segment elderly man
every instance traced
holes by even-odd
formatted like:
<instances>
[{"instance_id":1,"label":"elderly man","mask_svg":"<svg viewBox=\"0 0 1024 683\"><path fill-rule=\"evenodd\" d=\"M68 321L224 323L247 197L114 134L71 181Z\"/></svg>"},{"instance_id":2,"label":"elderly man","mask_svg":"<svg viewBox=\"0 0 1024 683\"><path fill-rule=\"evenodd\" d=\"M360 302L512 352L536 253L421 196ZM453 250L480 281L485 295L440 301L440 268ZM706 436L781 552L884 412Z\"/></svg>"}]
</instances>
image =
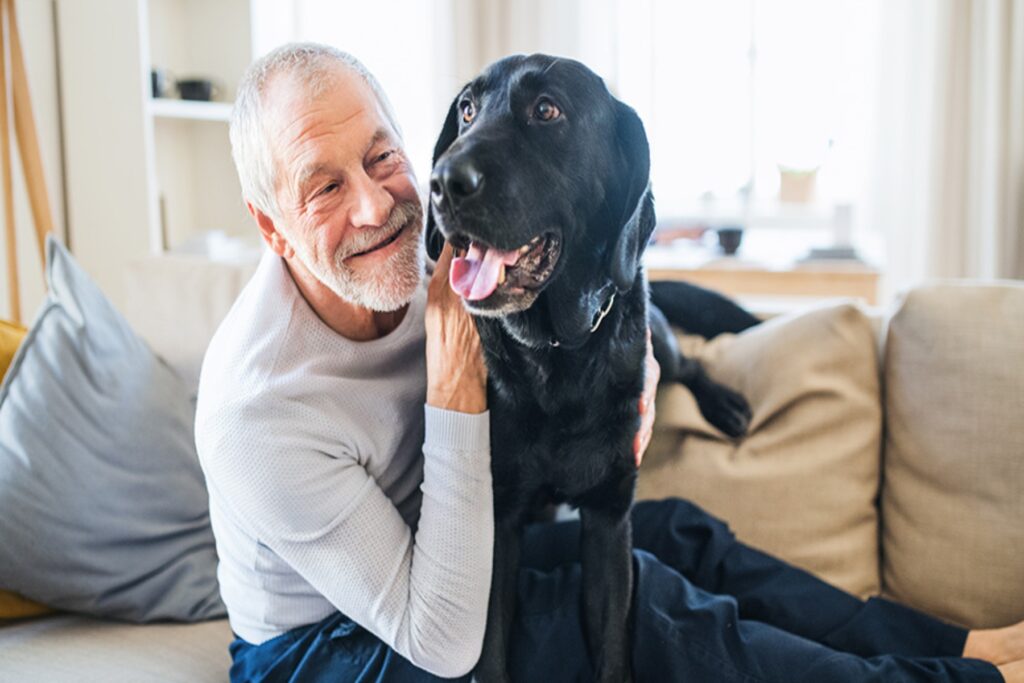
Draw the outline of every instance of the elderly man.
<instances>
[{"instance_id":1,"label":"elderly man","mask_svg":"<svg viewBox=\"0 0 1024 683\"><path fill-rule=\"evenodd\" d=\"M232 681L421 680L467 676L480 655L490 583L493 526L485 371L474 326L446 282L451 253L445 253L426 287L421 246L422 209L396 121L376 80L351 56L316 44L283 46L252 65L239 88L230 134L245 200L269 249L210 344L203 366L196 423L197 446L209 487L222 593L236 638L232 646ZM956 657L966 651L1000 662L1024 657L1024 647L1007 644L1017 631L968 633L882 600L861 601L737 542L722 523L683 501L637 504L634 515L636 589L632 641L634 678L660 681L1001 680L998 670L987 662ZM528 528L511 649L512 676L521 680L576 680L593 675L578 616L580 577L575 550L578 524L570 522Z\"/></svg>"}]
</instances>

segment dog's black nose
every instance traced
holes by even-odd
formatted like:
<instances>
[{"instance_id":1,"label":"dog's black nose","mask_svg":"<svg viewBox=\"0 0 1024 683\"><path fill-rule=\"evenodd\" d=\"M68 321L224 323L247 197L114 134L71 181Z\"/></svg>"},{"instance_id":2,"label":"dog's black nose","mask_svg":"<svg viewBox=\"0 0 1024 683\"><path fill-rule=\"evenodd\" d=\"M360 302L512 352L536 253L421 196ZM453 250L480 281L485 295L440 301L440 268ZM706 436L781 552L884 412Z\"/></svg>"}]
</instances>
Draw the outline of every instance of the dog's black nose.
<instances>
[{"instance_id":1,"label":"dog's black nose","mask_svg":"<svg viewBox=\"0 0 1024 683\"><path fill-rule=\"evenodd\" d=\"M433 170L430 185L432 198L435 203L440 203L446 195L450 201L456 202L472 196L479 192L484 182L484 176L470 159L463 158L445 161Z\"/></svg>"}]
</instances>

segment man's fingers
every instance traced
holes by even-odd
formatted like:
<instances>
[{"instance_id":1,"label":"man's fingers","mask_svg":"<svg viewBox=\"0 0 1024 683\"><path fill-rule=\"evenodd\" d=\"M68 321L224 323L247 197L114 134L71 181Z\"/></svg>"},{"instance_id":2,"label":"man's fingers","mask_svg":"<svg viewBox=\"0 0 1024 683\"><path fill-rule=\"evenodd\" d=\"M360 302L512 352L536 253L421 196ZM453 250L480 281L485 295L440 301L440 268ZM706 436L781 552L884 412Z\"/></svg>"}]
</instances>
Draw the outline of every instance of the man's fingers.
<instances>
[{"instance_id":1,"label":"man's fingers","mask_svg":"<svg viewBox=\"0 0 1024 683\"><path fill-rule=\"evenodd\" d=\"M442 277L447 280L453 254L453 250L450 244L445 242L444 246L435 266L434 277L444 276Z\"/></svg>"},{"instance_id":2,"label":"man's fingers","mask_svg":"<svg viewBox=\"0 0 1024 683\"><path fill-rule=\"evenodd\" d=\"M446 242L438 259L436 262L434 271L431 278L430 289L432 293L431 297L439 301L449 301L455 298L456 294L450 290L449 284L449 273L453 256L453 250L450 244Z\"/></svg>"},{"instance_id":3,"label":"man's fingers","mask_svg":"<svg viewBox=\"0 0 1024 683\"><path fill-rule=\"evenodd\" d=\"M648 326L646 333L646 344L645 371L643 391L638 406L641 422L640 428L633 441L636 466L639 467L645 452L652 438L655 412L654 402L658 383L660 379L660 366L654 356L651 330Z\"/></svg>"},{"instance_id":4,"label":"man's fingers","mask_svg":"<svg viewBox=\"0 0 1024 683\"><path fill-rule=\"evenodd\" d=\"M449 242L445 242L440 256L438 260L439 264L443 263L449 266L453 256L453 248Z\"/></svg>"},{"instance_id":5,"label":"man's fingers","mask_svg":"<svg viewBox=\"0 0 1024 683\"><path fill-rule=\"evenodd\" d=\"M634 454L636 467L640 467L644 455L651 441L653 435L654 411L651 410L643 417L640 430L636 435L634 439Z\"/></svg>"}]
</instances>

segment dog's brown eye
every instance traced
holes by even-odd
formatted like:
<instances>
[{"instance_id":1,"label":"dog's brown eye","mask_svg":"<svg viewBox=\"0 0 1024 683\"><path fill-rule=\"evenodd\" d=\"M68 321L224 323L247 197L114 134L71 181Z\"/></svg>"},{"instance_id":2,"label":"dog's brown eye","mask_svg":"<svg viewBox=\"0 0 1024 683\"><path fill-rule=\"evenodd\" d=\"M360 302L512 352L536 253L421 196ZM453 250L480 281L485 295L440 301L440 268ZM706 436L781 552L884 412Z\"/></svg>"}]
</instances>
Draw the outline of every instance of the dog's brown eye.
<instances>
[{"instance_id":1,"label":"dog's brown eye","mask_svg":"<svg viewBox=\"0 0 1024 683\"><path fill-rule=\"evenodd\" d=\"M463 122L470 123L476 115L476 109L474 103L469 100L464 100L460 105Z\"/></svg>"},{"instance_id":2,"label":"dog's brown eye","mask_svg":"<svg viewBox=\"0 0 1024 683\"><path fill-rule=\"evenodd\" d=\"M542 98L536 103L534 113L537 118L544 121L549 121L558 118L561 114L560 110L553 102L546 98Z\"/></svg>"}]
</instances>

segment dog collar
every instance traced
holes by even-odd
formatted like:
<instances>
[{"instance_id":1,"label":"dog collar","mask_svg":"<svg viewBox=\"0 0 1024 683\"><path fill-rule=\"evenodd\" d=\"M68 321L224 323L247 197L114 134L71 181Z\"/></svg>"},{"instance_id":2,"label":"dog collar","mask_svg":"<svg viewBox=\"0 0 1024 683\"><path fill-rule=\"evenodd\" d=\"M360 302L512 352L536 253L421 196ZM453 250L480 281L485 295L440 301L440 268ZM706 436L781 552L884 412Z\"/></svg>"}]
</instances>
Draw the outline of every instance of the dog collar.
<instances>
[{"instance_id":1,"label":"dog collar","mask_svg":"<svg viewBox=\"0 0 1024 683\"><path fill-rule=\"evenodd\" d=\"M595 316L593 324L589 330L589 333L592 334L597 331L603 321L610 311L614 303L617 293L614 288L611 294L599 311ZM561 342L556 337L552 337L549 341L549 345L553 348L557 348L561 346Z\"/></svg>"}]
</instances>

